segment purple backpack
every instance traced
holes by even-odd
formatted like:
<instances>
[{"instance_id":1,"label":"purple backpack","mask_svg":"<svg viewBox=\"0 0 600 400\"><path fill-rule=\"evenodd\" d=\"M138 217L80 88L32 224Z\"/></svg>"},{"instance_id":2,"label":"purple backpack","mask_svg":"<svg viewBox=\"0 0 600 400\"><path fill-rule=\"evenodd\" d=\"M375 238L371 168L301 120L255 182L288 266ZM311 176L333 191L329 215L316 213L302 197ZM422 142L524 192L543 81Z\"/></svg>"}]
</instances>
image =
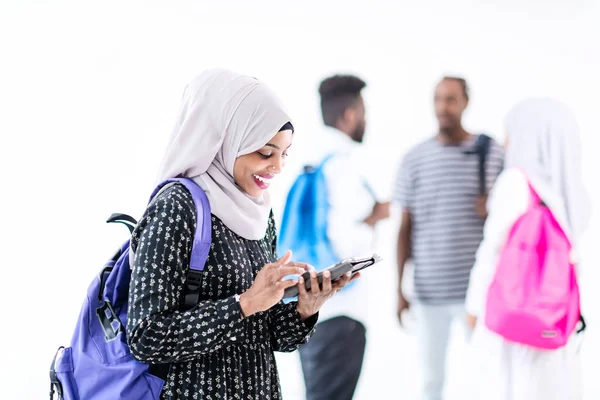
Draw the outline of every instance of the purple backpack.
<instances>
[{"instance_id":1,"label":"purple backpack","mask_svg":"<svg viewBox=\"0 0 600 400\"><path fill-rule=\"evenodd\" d=\"M168 370L168 365L152 365L135 360L131 355L127 342L126 333L129 285L131 276L130 253L130 240L127 240L107 263L90 285L69 347L62 347L57 351L50 369L50 400L56 392L59 400L154 400L159 399ZM196 227L185 293L185 309L193 308L197 304L199 295L199 278L207 259L211 244L211 215L209 202L203 190L192 179L179 178L166 180L154 190L150 199L150 204L161 189L168 184L181 183L191 192L196 208ZM124 214L113 214L107 222L125 223L132 233L136 220Z\"/></svg>"}]
</instances>

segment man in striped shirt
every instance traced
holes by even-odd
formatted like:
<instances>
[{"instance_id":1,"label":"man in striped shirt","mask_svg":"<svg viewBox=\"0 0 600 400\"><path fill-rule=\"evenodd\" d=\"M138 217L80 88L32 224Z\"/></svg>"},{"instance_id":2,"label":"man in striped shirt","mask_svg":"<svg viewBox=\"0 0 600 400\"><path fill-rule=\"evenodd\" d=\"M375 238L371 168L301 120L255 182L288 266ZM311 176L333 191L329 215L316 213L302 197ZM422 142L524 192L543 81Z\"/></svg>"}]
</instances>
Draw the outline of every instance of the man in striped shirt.
<instances>
[{"instance_id":1,"label":"man in striped shirt","mask_svg":"<svg viewBox=\"0 0 600 400\"><path fill-rule=\"evenodd\" d=\"M421 400L442 400L446 351L452 320L458 317L465 321L464 302L471 269L475 260L475 254L483 236L483 227L486 215L485 205L488 191L501 171L503 163L503 148L497 143L490 139L485 166L485 193L481 194L479 171L479 157L475 149L478 136L469 133L462 127L461 118L469 100L466 80L447 76L438 85L435 92L435 110L439 125L438 134L413 148L404 158L397 178L394 199L403 209L397 250L399 276L398 315L401 323L403 311L410 307L418 325L418 336L421 371ZM401 291L404 266L409 258L413 260L415 298L410 306Z\"/></svg>"}]
</instances>

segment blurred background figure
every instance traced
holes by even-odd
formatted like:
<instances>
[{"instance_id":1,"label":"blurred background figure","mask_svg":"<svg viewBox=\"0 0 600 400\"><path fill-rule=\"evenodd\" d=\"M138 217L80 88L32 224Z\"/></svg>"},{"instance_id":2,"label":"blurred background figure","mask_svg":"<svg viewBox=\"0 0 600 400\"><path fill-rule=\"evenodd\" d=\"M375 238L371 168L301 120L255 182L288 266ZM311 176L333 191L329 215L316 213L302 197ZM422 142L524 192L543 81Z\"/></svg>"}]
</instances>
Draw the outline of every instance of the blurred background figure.
<instances>
[{"instance_id":1,"label":"blurred background figure","mask_svg":"<svg viewBox=\"0 0 600 400\"><path fill-rule=\"evenodd\" d=\"M309 148L313 164L322 174L326 189L322 193L328 208L326 234L332 252L337 260L355 256L367 256L373 253L373 230L377 223L389 216L389 203L379 198L369 184L361 167L361 156L360 149L366 130L365 104L361 92L367 84L358 77L350 75L335 75L324 80L319 87L322 114L324 126ZM367 287L364 281L366 273L362 279L340 292L327 308L321 310L315 335L310 342L300 348L300 355L306 388L307 400L352 400L361 372L366 344L366 330L364 322L367 311ZM328 265L316 265L318 269Z\"/></svg>"},{"instance_id":2,"label":"blurred background figure","mask_svg":"<svg viewBox=\"0 0 600 400\"><path fill-rule=\"evenodd\" d=\"M483 236L483 226L486 215L485 205L486 197L479 186L478 136L468 133L462 126L462 116L469 103L469 95L466 81L462 78L446 77L436 86L434 99L435 111L439 126L437 135L416 146L404 157L396 182L394 199L402 208L402 217L398 240L397 258L399 279L398 316L401 323L404 311L410 308L416 320L421 374L421 400L442 400L447 346L452 321L457 318L464 322L464 301L470 272L475 260L475 253ZM502 147L493 140L487 143L487 160L485 165L486 185L485 192L491 188L502 167L503 159ZM410 256L414 264L414 284L415 300L411 306L401 291L404 267Z\"/></svg>"},{"instance_id":3,"label":"blurred background figure","mask_svg":"<svg viewBox=\"0 0 600 400\"><path fill-rule=\"evenodd\" d=\"M582 395L580 356L573 335L566 345L554 350L544 349L505 340L500 335L490 331L485 323L487 293L499 263L500 255L517 220L534 206L529 184L541 200L540 204L548 208L574 248L570 261L578 263L577 247L582 234L589 222L590 206L588 195L583 185L581 171L581 145L578 128L573 115L562 103L546 98L536 98L521 102L511 110L506 118L506 170L500 175L489 202L489 216L485 225L485 236L477 253L477 261L472 271L466 303L470 323L474 328L472 346L474 361L469 389L472 399L505 400L579 400ZM565 277L563 285L571 285L566 264L560 263L560 240L556 239L551 253L542 253L546 262L552 262L552 269L564 268L560 275ZM506 267L537 268L535 257L529 257L523 241L519 241L519 253L524 256L516 259ZM536 297L536 293L529 291L526 282L514 282L516 275L498 275L495 280L509 279L516 297L525 289L524 296ZM559 290L561 302L567 302L568 295L560 289L561 282L551 284L550 292L543 291L543 279L535 279L536 287L541 287L546 302L550 302L552 294ZM521 219L521 224L527 223L524 234L535 237L542 217ZM554 303L553 313L557 315L561 310L560 303ZM576 322L579 315L575 315L572 322ZM550 227L543 234L549 235ZM536 254L543 250L536 248ZM530 265L520 265L528 261Z\"/></svg>"}]
</instances>

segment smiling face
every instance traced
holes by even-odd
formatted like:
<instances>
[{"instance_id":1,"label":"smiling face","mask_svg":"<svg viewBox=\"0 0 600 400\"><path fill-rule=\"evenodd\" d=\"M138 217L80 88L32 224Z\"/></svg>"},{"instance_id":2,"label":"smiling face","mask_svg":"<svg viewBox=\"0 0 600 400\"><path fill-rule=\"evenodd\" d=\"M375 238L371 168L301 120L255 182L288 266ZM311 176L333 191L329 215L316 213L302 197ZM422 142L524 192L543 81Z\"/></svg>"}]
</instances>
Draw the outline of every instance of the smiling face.
<instances>
[{"instance_id":1,"label":"smiling face","mask_svg":"<svg viewBox=\"0 0 600 400\"><path fill-rule=\"evenodd\" d=\"M236 184L243 189L245 193L252 197L259 197L266 190L270 187L271 181L274 177L282 171L286 163L287 151L292 144L293 134L293 130L284 130L277 133L270 141L257 151L237 158L234 165L234 179Z\"/></svg>"}]
</instances>

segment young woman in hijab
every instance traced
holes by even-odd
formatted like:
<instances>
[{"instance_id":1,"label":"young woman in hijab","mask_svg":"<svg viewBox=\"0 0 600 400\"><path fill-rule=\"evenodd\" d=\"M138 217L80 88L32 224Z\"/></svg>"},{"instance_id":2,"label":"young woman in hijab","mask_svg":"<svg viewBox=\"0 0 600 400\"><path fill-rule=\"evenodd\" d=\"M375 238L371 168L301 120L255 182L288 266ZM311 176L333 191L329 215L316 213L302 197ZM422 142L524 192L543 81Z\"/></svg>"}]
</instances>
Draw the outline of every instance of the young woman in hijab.
<instances>
[{"instance_id":1,"label":"young woman in hijab","mask_svg":"<svg viewBox=\"0 0 600 400\"><path fill-rule=\"evenodd\" d=\"M483 241L480 246L472 273L466 301L469 324L474 328L471 344L474 364L471 384L467 390L473 395L472 399L501 400L576 400L581 398L580 368L576 343L572 339L565 347L555 350L541 350L509 342L489 331L483 323L486 294L494 274L500 252L511 228L516 221L527 209L530 199L528 180L567 234L575 250L589 216L588 198L584 188L580 169L581 147L577 125L572 114L562 103L549 99L528 99L515 106L506 117L507 145L505 164L506 168L497 180L488 204L489 215L486 222Z\"/></svg>"},{"instance_id":2,"label":"young woman in hijab","mask_svg":"<svg viewBox=\"0 0 600 400\"><path fill-rule=\"evenodd\" d=\"M200 302L192 310L182 311L179 306L185 286L196 221L194 204L190 192L179 183L165 189L148 208L132 236L131 248L135 252L131 279L127 333L131 352L136 359L153 364L167 364L168 372L160 399L280 399L281 395L274 351L290 352L307 342L313 331L320 306L349 281L348 275L333 285L329 278L324 279L322 288L306 292L301 280L299 301L283 304L283 290L297 282L283 279L286 275L301 274L311 268L305 264L290 262L290 252L277 260L275 255L276 237L268 190L271 182L283 169L293 135L293 128L277 97L262 83L254 78L223 70L210 70L201 74L186 87L182 108L159 172L159 182L175 177L190 177L207 193L212 213L212 247L202 275Z\"/></svg>"}]
</instances>

